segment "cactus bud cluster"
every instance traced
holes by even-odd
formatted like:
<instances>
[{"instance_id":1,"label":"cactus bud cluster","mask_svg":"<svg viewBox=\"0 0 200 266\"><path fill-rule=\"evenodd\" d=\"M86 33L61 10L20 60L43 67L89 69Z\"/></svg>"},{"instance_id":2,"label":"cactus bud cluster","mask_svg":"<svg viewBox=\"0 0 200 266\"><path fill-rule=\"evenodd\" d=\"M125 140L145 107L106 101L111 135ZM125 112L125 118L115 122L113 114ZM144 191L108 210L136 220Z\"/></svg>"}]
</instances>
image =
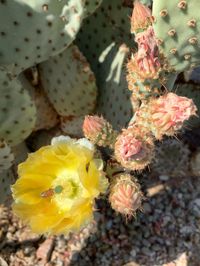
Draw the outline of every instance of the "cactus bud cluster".
<instances>
[{"instance_id":1,"label":"cactus bud cluster","mask_svg":"<svg viewBox=\"0 0 200 266\"><path fill-rule=\"evenodd\" d=\"M145 82L150 80L155 80L159 79L160 69L161 71L161 65L159 56L159 52L157 42L154 31L152 25L153 20L150 9L149 9L138 1L135 1L134 8L131 23L131 29L135 34L135 40L138 45L138 51L134 54L132 54L130 59L127 64L127 76L128 88L141 99L145 98L146 95L150 96L149 87L153 94L155 89L148 86ZM138 93L138 87L141 82L145 84L143 86L143 93ZM147 90L147 93L144 92Z\"/></svg>"}]
</instances>

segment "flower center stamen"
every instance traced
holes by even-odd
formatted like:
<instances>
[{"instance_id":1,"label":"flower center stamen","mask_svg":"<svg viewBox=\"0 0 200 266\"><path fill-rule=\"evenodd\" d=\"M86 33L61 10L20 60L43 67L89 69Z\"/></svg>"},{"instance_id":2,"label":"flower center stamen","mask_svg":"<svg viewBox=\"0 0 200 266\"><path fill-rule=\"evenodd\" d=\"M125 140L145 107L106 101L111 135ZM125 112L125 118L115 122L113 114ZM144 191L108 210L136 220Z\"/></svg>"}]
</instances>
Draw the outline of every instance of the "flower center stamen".
<instances>
[{"instance_id":1,"label":"flower center stamen","mask_svg":"<svg viewBox=\"0 0 200 266\"><path fill-rule=\"evenodd\" d=\"M57 194L60 194L63 190L64 188L60 185L59 185L54 188L54 192Z\"/></svg>"}]
</instances>

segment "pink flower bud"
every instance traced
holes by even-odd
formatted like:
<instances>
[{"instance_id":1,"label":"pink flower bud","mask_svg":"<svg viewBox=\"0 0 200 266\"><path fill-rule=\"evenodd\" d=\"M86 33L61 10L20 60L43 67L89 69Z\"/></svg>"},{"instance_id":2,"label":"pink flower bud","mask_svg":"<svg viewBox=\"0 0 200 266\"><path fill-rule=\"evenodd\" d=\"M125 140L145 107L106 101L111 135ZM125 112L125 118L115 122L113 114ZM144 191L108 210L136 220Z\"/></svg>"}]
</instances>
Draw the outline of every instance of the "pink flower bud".
<instances>
[{"instance_id":1,"label":"pink flower bud","mask_svg":"<svg viewBox=\"0 0 200 266\"><path fill-rule=\"evenodd\" d=\"M135 122L138 126L145 126L149 132L152 132L156 139L161 140L164 135L172 136L180 129L181 129L185 121L189 119L192 115L196 115L197 108L194 103L193 100L186 97L179 96L171 92L157 98L153 98L146 104L141 105L140 107L136 112L134 116Z\"/></svg>"},{"instance_id":2,"label":"pink flower bud","mask_svg":"<svg viewBox=\"0 0 200 266\"><path fill-rule=\"evenodd\" d=\"M99 145L100 146L111 146L113 145L113 141L115 141L116 137L116 133L113 129L110 123L105 120L101 115L101 117L97 116L88 116L90 115L86 116L83 125L83 130L85 137L95 144Z\"/></svg>"},{"instance_id":3,"label":"pink flower bud","mask_svg":"<svg viewBox=\"0 0 200 266\"><path fill-rule=\"evenodd\" d=\"M142 148L142 142L135 138L131 135L120 135L122 136L118 138L118 145L122 146L121 147L120 154L121 152L121 157L125 160L131 160L132 158L139 159L140 157L140 152Z\"/></svg>"},{"instance_id":4,"label":"pink flower bud","mask_svg":"<svg viewBox=\"0 0 200 266\"><path fill-rule=\"evenodd\" d=\"M140 187L139 185L134 178L131 178L131 176L127 174L122 174L120 175L119 175L111 186L111 190L109 198L109 200L113 209L118 212L124 215L128 218L130 218L135 215L136 210L140 209L141 207L141 203L143 196L142 192L140 191Z\"/></svg>"},{"instance_id":5,"label":"pink flower bud","mask_svg":"<svg viewBox=\"0 0 200 266\"><path fill-rule=\"evenodd\" d=\"M136 33L141 30L145 30L148 26L152 24L153 20L153 18L151 14L151 10L149 8L142 4L137 0L134 3L134 8L132 13L131 22L131 33Z\"/></svg>"},{"instance_id":6,"label":"pink flower bud","mask_svg":"<svg viewBox=\"0 0 200 266\"><path fill-rule=\"evenodd\" d=\"M83 130L84 134L88 139L92 139L96 138L96 135L99 134L104 126L105 123L103 117L95 116L88 116L90 115L86 116L83 125Z\"/></svg>"},{"instance_id":7,"label":"pink flower bud","mask_svg":"<svg viewBox=\"0 0 200 266\"><path fill-rule=\"evenodd\" d=\"M151 157L150 155L152 150L152 144L151 140L145 141L142 137L142 135L139 135L137 129L136 131L133 126L133 128L130 128L123 130L122 134L120 134L117 138L115 145L115 155L118 162L119 162L125 167L132 170L140 170L144 168L148 164Z\"/></svg>"},{"instance_id":8,"label":"pink flower bud","mask_svg":"<svg viewBox=\"0 0 200 266\"><path fill-rule=\"evenodd\" d=\"M174 135L175 131L180 130L183 125L184 121L188 120L191 116L196 114L197 109L192 99L190 99L186 97L179 96L174 93L167 93L166 95L162 96L157 99L154 99L150 104L149 102L149 106L151 109L151 118L154 125L154 126L158 128L160 132L160 134L170 135Z\"/></svg>"}]
</instances>

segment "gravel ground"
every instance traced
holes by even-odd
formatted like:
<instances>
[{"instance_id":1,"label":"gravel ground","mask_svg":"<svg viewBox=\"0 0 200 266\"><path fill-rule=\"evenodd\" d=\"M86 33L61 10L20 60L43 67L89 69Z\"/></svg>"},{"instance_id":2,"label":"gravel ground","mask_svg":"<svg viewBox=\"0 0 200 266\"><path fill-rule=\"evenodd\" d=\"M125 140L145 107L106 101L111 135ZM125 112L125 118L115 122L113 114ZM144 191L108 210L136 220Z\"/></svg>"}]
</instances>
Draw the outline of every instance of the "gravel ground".
<instances>
[{"instance_id":1,"label":"gravel ground","mask_svg":"<svg viewBox=\"0 0 200 266\"><path fill-rule=\"evenodd\" d=\"M97 205L99 211L95 215L95 222L89 225L78 234L72 234L68 236L50 237L41 236L34 234L16 218L8 208L2 206L0 210L0 265L4 266L3 259L10 266L40 266L44 265L49 266L116 266L192 266L200 266L200 178L173 178L165 177L145 176L140 180L143 185L143 191L145 191L146 198L143 205L143 212L138 213L135 219L127 221L120 216L114 213L110 208L106 200L98 200Z\"/></svg>"}]
</instances>

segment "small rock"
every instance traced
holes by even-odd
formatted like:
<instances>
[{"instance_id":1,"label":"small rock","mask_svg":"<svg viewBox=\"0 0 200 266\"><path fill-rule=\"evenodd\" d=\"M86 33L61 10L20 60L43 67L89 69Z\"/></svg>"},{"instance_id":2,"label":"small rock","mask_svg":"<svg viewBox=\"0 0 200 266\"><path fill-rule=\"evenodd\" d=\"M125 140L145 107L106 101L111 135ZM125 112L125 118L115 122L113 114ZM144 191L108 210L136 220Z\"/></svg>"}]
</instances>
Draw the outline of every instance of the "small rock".
<instances>
[{"instance_id":1,"label":"small rock","mask_svg":"<svg viewBox=\"0 0 200 266\"><path fill-rule=\"evenodd\" d=\"M40 246L37 250L36 253L37 258L43 262L44 263L48 262L50 260L51 254L53 250L54 244L54 238L49 238L45 240Z\"/></svg>"},{"instance_id":2,"label":"small rock","mask_svg":"<svg viewBox=\"0 0 200 266\"><path fill-rule=\"evenodd\" d=\"M200 198L198 198L194 200L190 203L191 212L198 218L200 218Z\"/></svg>"},{"instance_id":3,"label":"small rock","mask_svg":"<svg viewBox=\"0 0 200 266\"><path fill-rule=\"evenodd\" d=\"M130 253L130 256L133 258L135 258L137 253L135 249L132 249Z\"/></svg>"},{"instance_id":4,"label":"small rock","mask_svg":"<svg viewBox=\"0 0 200 266\"><path fill-rule=\"evenodd\" d=\"M171 223L172 219L171 216L165 215L163 218L162 226L164 227L165 226L169 223Z\"/></svg>"},{"instance_id":5,"label":"small rock","mask_svg":"<svg viewBox=\"0 0 200 266\"><path fill-rule=\"evenodd\" d=\"M151 252L148 248L144 247L140 250L145 254L148 255L152 254L151 253Z\"/></svg>"},{"instance_id":6,"label":"small rock","mask_svg":"<svg viewBox=\"0 0 200 266\"><path fill-rule=\"evenodd\" d=\"M190 226L186 226L188 225L184 226L181 228L180 229L180 233L184 235L185 236L189 235L194 232L194 229Z\"/></svg>"},{"instance_id":7,"label":"small rock","mask_svg":"<svg viewBox=\"0 0 200 266\"><path fill-rule=\"evenodd\" d=\"M138 263L134 262L129 262L129 263L122 265L125 266L140 266Z\"/></svg>"},{"instance_id":8,"label":"small rock","mask_svg":"<svg viewBox=\"0 0 200 266\"><path fill-rule=\"evenodd\" d=\"M142 206L144 214L145 213L150 213L152 210L151 205L149 203L145 202Z\"/></svg>"},{"instance_id":9,"label":"small rock","mask_svg":"<svg viewBox=\"0 0 200 266\"><path fill-rule=\"evenodd\" d=\"M7 262L1 257L0 258L0 266L8 266Z\"/></svg>"},{"instance_id":10,"label":"small rock","mask_svg":"<svg viewBox=\"0 0 200 266\"><path fill-rule=\"evenodd\" d=\"M109 230L111 229L113 224L112 220L109 220L106 224L106 229Z\"/></svg>"},{"instance_id":11,"label":"small rock","mask_svg":"<svg viewBox=\"0 0 200 266\"><path fill-rule=\"evenodd\" d=\"M164 266L176 266L175 262L169 262L169 263L161 265Z\"/></svg>"},{"instance_id":12,"label":"small rock","mask_svg":"<svg viewBox=\"0 0 200 266\"><path fill-rule=\"evenodd\" d=\"M24 254L27 256L31 256L31 253L32 255L35 251L35 248L30 246L26 246L24 249Z\"/></svg>"},{"instance_id":13,"label":"small rock","mask_svg":"<svg viewBox=\"0 0 200 266\"><path fill-rule=\"evenodd\" d=\"M161 181L168 181L169 180L169 176L165 175L160 175L159 178Z\"/></svg>"},{"instance_id":14,"label":"small rock","mask_svg":"<svg viewBox=\"0 0 200 266\"><path fill-rule=\"evenodd\" d=\"M147 196L152 197L164 190L165 188L164 184L158 184L158 185L151 187L147 189Z\"/></svg>"},{"instance_id":15,"label":"small rock","mask_svg":"<svg viewBox=\"0 0 200 266\"><path fill-rule=\"evenodd\" d=\"M184 254L181 254L177 260L174 262L176 262L176 266L187 266L188 265L188 261L186 253L182 253Z\"/></svg>"}]
</instances>

